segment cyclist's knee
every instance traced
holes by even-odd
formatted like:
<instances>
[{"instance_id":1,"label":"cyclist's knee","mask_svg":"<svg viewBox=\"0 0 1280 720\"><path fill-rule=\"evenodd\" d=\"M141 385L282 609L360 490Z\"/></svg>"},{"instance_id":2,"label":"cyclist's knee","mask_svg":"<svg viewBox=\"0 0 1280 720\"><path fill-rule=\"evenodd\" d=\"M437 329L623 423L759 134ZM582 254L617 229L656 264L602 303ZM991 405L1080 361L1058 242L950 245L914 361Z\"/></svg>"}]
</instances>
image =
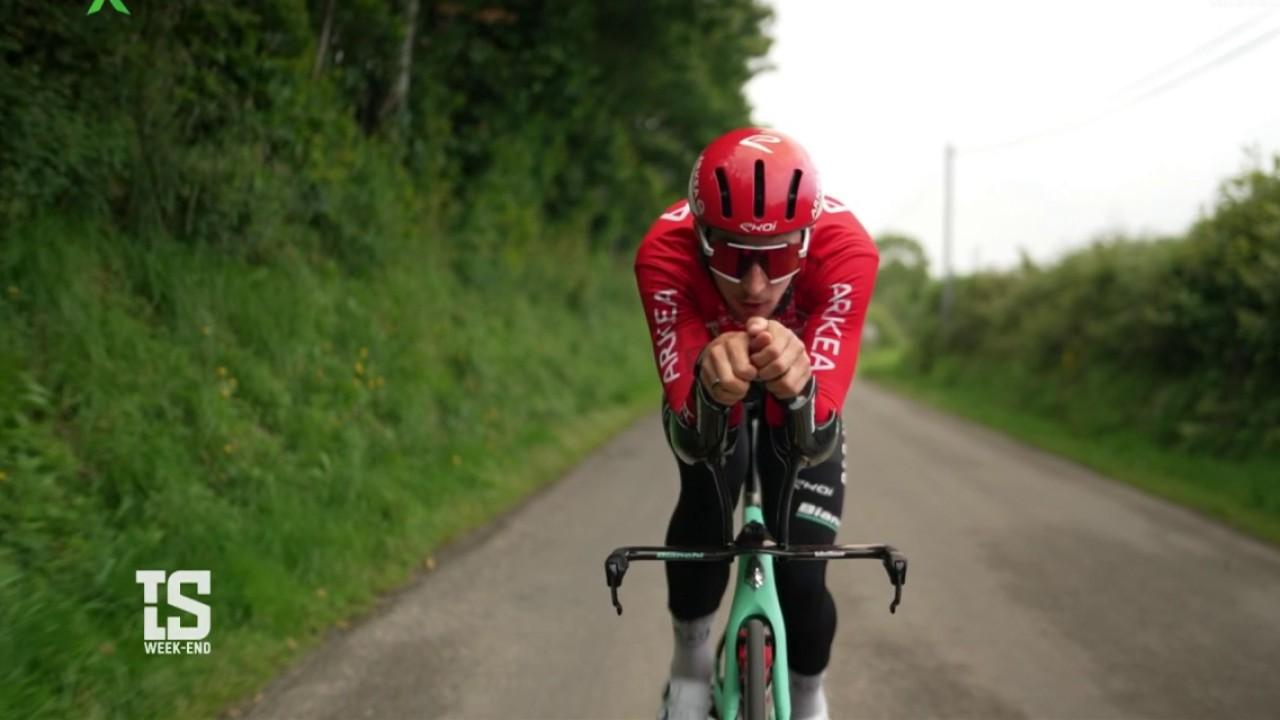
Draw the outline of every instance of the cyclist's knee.
<instances>
[{"instance_id":1,"label":"cyclist's knee","mask_svg":"<svg viewBox=\"0 0 1280 720\"><path fill-rule=\"evenodd\" d=\"M665 564L668 583L668 608L674 617L683 620L692 620L714 613L719 606L728 582L730 571L728 564L685 562L670 562Z\"/></svg>"},{"instance_id":2,"label":"cyclist's knee","mask_svg":"<svg viewBox=\"0 0 1280 720\"><path fill-rule=\"evenodd\" d=\"M802 614L818 611L826 601L828 594L825 582L825 562L797 561L780 565L778 572L778 589L780 602L787 614L798 613Z\"/></svg>"},{"instance_id":3,"label":"cyclist's knee","mask_svg":"<svg viewBox=\"0 0 1280 720\"><path fill-rule=\"evenodd\" d=\"M825 586L825 574L800 571L796 577L779 578L779 598L787 627L789 656L793 671L811 675L820 672L826 667L836 626L836 611L833 599ZM820 563L792 563L792 569L799 565L820 565Z\"/></svg>"}]
</instances>

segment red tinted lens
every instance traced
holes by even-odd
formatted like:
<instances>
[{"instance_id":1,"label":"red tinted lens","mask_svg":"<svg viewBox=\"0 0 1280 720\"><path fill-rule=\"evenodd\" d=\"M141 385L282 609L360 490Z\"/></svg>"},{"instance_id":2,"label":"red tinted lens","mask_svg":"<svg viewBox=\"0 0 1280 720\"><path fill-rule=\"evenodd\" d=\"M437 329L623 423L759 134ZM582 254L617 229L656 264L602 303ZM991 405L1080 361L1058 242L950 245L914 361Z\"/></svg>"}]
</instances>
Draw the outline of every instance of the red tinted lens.
<instances>
[{"instance_id":1,"label":"red tinted lens","mask_svg":"<svg viewBox=\"0 0 1280 720\"><path fill-rule=\"evenodd\" d=\"M766 275L773 281L781 280L795 273L801 266L801 245L797 243L783 243L766 246L753 246L716 240L711 245L713 253L710 259L710 266L719 273L731 279L740 280L747 274L753 264L759 264Z\"/></svg>"}]
</instances>

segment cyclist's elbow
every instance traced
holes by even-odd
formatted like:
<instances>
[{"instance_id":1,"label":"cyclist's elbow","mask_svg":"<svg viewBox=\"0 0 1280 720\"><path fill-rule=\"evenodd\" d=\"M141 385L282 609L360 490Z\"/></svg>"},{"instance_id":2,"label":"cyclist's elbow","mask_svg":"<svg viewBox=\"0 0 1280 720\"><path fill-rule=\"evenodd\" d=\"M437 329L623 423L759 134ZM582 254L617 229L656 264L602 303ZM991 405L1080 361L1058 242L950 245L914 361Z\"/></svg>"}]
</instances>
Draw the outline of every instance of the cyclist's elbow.
<instances>
[{"instance_id":1,"label":"cyclist's elbow","mask_svg":"<svg viewBox=\"0 0 1280 720\"><path fill-rule=\"evenodd\" d=\"M795 440L795 445L797 453L803 466L813 466L823 463L831 457L840 441L842 423L838 413L832 413L831 417L824 423L820 425L814 425L810 431L797 433Z\"/></svg>"},{"instance_id":2,"label":"cyclist's elbow","mask_svg":"<svg viewBox=\"0 0 1280 720\"><path fill-rule=\"evenodd\" d=\"M820 424L816 421L816 378L801 396L793 403L787 416L787 433L794 457L802 468L817 465L830 458L840 441L842 429L842 421L838 411L832 411L829 417Z\"/></svg>"},{"instance_id":3,"label":"cyclist's elbow","mask_svg":"<svg viewBox=\"0 0 1280 720\"><path fill-rule=\"evenodd\" d=\"M728 408L710 400L702 390L700 383L696 383L694 389L696 416L688 421L669 407L664 407L664 422L667 438L673 452L679 460L687 464L695 464L716 459L724 452L727 436Z\"/></svg>"}]
</instances>

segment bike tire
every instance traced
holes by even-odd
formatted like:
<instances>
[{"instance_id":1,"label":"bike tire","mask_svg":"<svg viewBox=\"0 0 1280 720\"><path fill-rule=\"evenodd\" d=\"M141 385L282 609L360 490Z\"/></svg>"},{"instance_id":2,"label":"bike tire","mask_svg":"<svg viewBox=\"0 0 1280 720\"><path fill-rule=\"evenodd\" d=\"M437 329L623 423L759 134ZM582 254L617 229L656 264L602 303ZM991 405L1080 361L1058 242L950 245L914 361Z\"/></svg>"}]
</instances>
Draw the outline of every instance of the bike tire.
<instances>
[{"instance_id":1,"label":"bike tire","mask_svg":"<svg viewBox=\"0 0 1280 720\"><path fill-rule=\"evenodd\" d=\"M765 662L766 628L764 622L756 617L747 621L747 664L745 682L745 690L743 700L745 708L743 715L744 720L767 720Z\"/></svg>"}]
</instances>

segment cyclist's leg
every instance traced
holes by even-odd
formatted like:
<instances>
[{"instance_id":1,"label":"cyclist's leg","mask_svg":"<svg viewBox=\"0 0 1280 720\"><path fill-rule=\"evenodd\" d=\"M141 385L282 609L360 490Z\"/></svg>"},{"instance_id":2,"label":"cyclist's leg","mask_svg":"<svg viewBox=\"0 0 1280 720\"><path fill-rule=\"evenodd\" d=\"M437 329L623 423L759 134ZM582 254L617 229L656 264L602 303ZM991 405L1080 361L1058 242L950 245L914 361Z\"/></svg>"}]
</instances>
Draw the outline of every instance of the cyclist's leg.
<instances>
[{"instance_id":1,"label":"cyclist's leg","mask_svg":"<svg viewBox=\"0 0 1280 720\"><path fill-rule=\"evenodd\" d=\"M676 458L680 480L680 493L668 525L665 541L667 545L677 546L718 545L725 541L721 533L721 508L711 471L703 464L689 465ZM687 620L711 615L718 608L728 581L730 563L666 562L665 566L668 583L668 605L673 617ZM728 472L730 504L736 506L747 465L746 443L737 442Z\"/></svg>"},{"instance_id":2,"label":"cyclist's leg","mask_svg":"<svg viewBox=\"0 0 1280 720\"><path fill-rule=\"evenodd\" d=\"M727 585L730 567L727 563L669 562L665 564L668 585L668 604L672 617L674 639L671 673L659 717L674 718L691 717L706 718L710 705L709 687L714 663L714 640L711 636L713 618ZM688 465L676 458L680 479L680 494L666 533L666 544L677 546L720 545L724 539L721 534L721 507L710 470L703 465ZM729 468L730 502L735 504L746 468L747 455L744 443L738 443Z\"/></svg>"}]
</instances>

